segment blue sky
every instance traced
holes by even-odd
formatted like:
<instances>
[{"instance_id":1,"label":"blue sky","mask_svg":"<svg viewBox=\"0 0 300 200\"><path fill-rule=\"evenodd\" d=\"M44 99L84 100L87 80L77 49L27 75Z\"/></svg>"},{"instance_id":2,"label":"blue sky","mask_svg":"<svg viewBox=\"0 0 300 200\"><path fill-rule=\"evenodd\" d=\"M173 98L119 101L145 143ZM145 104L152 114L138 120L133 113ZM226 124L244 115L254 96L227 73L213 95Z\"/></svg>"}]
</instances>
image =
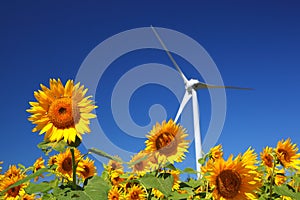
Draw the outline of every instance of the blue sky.
<instances>
[{"instance_id":1,"label":"blue sky","mask_svg":"<svg viewBox=\"0 0 300 200\"><path fill-rule=\"evenodd\" d=\"M114 35L130 29L153 26L171 29L189 36L202 45L217 66L225 85L234 85L255 88L251 91L240 91L226 90L227 110L225 124L218 142L222 144L226 155L242 153L251 145L258 153L266 146L276 146L277 141L290 137L294 143L300 144L300 104L299 78L300 66L299 56L300 52L300 21L299 4L296 0L286 3L282 1L186 1L146 1L142 3L138 1L114 1L102 3L98 1L79 2L63 1L40 1L10 2L1 2L0 11L0 36L1 96L0 100L1 110L0 120L1 130L0 160L4 161L4 170L11 164L21 163L27 167L43 154L36 146L44 137L30 131L34 127L27 119L29 115L25 110L29 108L28 101L34 101L33 92L39 89L40 82L48 86L49 78L60 78L63 82L75 78L83 62L91 51L102 42ZM122 56L109 66L99 83L95 99L99 108L97 109L98 121L112 142L126 150L137 151L144 146L144 138L132 138L122 132L117 126L112 116L110 104L113 86L124 73L138 65L155 62L174 68L163 51L154 49L136 51ZM156 84L148 84L138 89L133 95L130 101L130 112L136 123L142 126L149 123L148 110L151 105L159 103L165 107L167 118L174 118L180 103L169 90ZM211 115L209 95L207 91L199 91L198 96L201 112L201 127L203 134L207 129ZM186 75L201 80L201 76L184 59L174 55ZM182 164L183 167L192 167L193 148L191 148L187 161ZM87 151L83 144L80 150Z\"/></svg>"}]
</instances>

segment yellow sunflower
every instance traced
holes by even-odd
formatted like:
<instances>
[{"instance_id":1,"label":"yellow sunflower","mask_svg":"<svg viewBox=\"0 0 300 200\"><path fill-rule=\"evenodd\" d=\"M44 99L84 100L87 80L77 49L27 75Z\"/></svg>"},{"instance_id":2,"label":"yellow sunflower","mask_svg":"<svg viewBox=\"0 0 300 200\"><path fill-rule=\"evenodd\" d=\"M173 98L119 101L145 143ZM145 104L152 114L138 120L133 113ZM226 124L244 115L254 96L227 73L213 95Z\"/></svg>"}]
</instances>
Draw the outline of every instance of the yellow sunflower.
<instances>
[{"instance_id":1,"label":"yellow sunflower","mask_svg":"<svg viewBox=\"0 0 300 200\"><path fill-rule=\"evenodd\" d=\"M35 161L35 162L33 166L34 169L33 170L34 173L40 169L43 168L45 168L44 161L45 160L41 157L39 158ZM34 180L36 182L38 180L39 176L37 177L35 177ZM41 173L40 177L44 178L44 177Z\"/></svg>"},{"instance_id":2,"label":"yellow sunflower","mask_svg":"<svg viewBox=\"0 0 300 200\"><path fill-rule=\"evenodd\" d=\"M150 171L151 163L150 157L152 157L151 154L144 151L140 151L140 152L134 155L130 161L130 163L134 163L136 164L129 164L129 167L132 168L132 172L141 175L145 174L145 173ZM135 163L136 161L137 163ZM138 161L140 162L137 162Z\"/></svg>"},{"instance_id":3,"label":"yellow sunflower","mask_svg":"<svg viewBox=\"0 0 300 200\"><path fill-rule=\"evenodd\" d=\"M122 188L118 188L117 186L114 186L109 190L108 195L108 200L124 200L124 197L122 192Z\"/></svg>"},{"instance_id":4,"label":"yellow sunflower","mask_svg":"<svg viewBox=\"0 0 300 200\"><path fill-rule=\"evenodd\" d=\"M128 193L126 195L126 200L146 200L146 192L144 188L142 186L138 185L133 185L132 187L128 189Z\"/></svg>"},{"instance_id":5,"label":"yellow sunflower","mask_svg":"<svg viewBox=\"0 0 300 200\"><path fill-rule=\"evenodd\" d=\"M120 177L123 173L124 175L124 172L119 170L115 170L111 172L110 175L110 180L112 184L112 185L117 186L125 180L125 179Z\"/></svg>"},{"instance_id":6,"label":"yellow sunflower","mask_svg":"<svg viewBox=\"0 0 300 200\"><path fill-rule=\"evenodd\" d=\"M163 120L162 124L157 123L149 133L147 136L148 140L144 143L146 143L146 149L144 149L148 152L158 152L159 156L163 156L166 157L167 161L171 163L177 162L181 162L184 157L185 157L184 153L187 152L188 146L188 141L184 139L187 137L185 130L182 126L178 125L177 125L172 119L167 122Z\"/></svg>"},{"instance_id":7,"label":"yellow sunflower","mask_svg":"<svg viewBox=\"0 0 300 200\"><path fill-rule=\"evenodd\" d=\"M267 146L268 147L266 147L262 150L264 151L260 153L261 160L263 164L264 165L270 168L273 168L274 162L274 160L272 154L273 150L272 148Z\"/></svg>"},{"instance_id":8,"label":"yellow sunflower","mask_svg":"<svg viewBox=\"0 0 300 200\"><path fill-rule=\"evenodd\" d=\"M90 100L91 96L84 97L87 91L79 82L75 86L72 80L68 80L64 87L60 80L50 79L50 89L41 84L41 90L35 91L34 94L37 102L30 102L31 108L26 111L32 114L28 119L37 126L31 131L35 132L40 131L40 134L45 133L45 140L53 142L63 140L69 143L75 143L75 139L82 141L82 134L90 132L89 124L89 120L97 116L89 112L96 108L92 100Z\"/></svg>"},{"instance_id":9,"label":"yellow sunflower","mask_svg":"<svg viewBox=\"0 0 300 200\"><path fill-rule=\"evenodd\" d=\"M232 200L251 199L250 196L255 196L255 190L258 190L260 186L260 180L257 171L253 170L255 166L248 166L247 162L243 161L240 156L233 160L233 156L231 155L226 162L223 158L222 158L215 161L213 165L212 165L207 169L209 173L207 179L214 188L213 193L214 198L219 200L224 200L228 199Z\"/></svg>"},{"instance_id":10,"label":"yellow sunflower","mask_svg":"<svg viewBox=\"0 0 300 200\"><path fill-rule=\"evenodd\" d=\"M275 173L274 181L276 185L281 185L285 183L287 179L286 175L285 177L285 173L284 169L280 169L282 170L276 170Z\"/></svg>"},{"instance_id":11,"label":"yellow sunflower","mask_svg":"<svg viewBox=\"0 0 300 200\"><path fill-rule=\"evenodd\" d=\"M85 158L87 159L80 160L79 164L78 162L78 166L77 170L79 174L80 177L84 179L86 179L95 175L96 175L96 168L94 164L94 161L89 159L90 158Z\"/></svg>"},{"instance_id":12,"label":"yellow sunflower","mask_svg":"<svg viewBox=\"0 0 300 200\"><path fill-rule=\"evenodd\" d=\"M17 168L16 165L11 165L11 167L10 165L8 169L5 173L4 176L9 178L13 177L17 177L15 176L20 177L20 176L24 177L23 173L22 175L21 169Z\"/></svg>"},{"instance_id":13,"label":"yellow sunflower","mask_svg":"<svg viewBox=\"0 0 300 200\"><path fill-rule=\"evenodd\" d=\"M24 184L21 184L12 188L11 188L5 192L4 197L4 199L15 200L19 200L24 192L25 194L24 188L27 187L28 184L26 183L22 183ZM6 189L18 181L24 178L26 176L13 176L9 177L6 177L1 180L0 185L0 191L2 191Z\"/></svg>"},{"instance_id":14,"label":"yellow sunflower","mask_svg":"<svg viewBox=\"0 0 300 200\"><path fill-rule=\"evenodd\" d=\"M108 161L106 168L108 172L109 170L109 172L113 170L118 170L123 171L124 169L124 168L121 162L119 162L115 160L109 160L109 163ZM119 156L114 156L119 159L121 158Z\"/></svg>"},{"instance_id":15,"label":"yellow sunflower","mask_svg":"<svg viewBox=\"0 0 300 200\"><path fill-rule=\"evenodd\" d=\"M300 159L300 154L296 152L298 152L298 148L296 144L292 144L290 139L289 137L286 141L282 140L277 143L277 146L275 150L277 157L282 166L286 168L292 168L300 170L300 162L299 157Z\"/></svg>"},{"instance_id":16,"label":"yellow sunflower","mask_svg":"<svg viewBox=\"0 0 300 200\"><path fill-rule=\"evenodd\" d=\"M214 160L218 159L223 157L223 154L222 145L220 144L210 149L210 158Z\"/></svg>"},{"instance_id":17,"label":"yellow sunflower","mask_svg":"<svg viewBox=\"0 0 300 200\"><path fill-rule=\"evenodd\" d=\"M52 165L56 164L57 160L57 155L54 155L50 157L48 161L48 166L52 166Z\"/></svg>"},{"instance_id":18,"label":"yellow sunflower","mask_svg":"<svg viewBox=\"0 0 300 200\"><path fill-rule=\"evenodd\" d=\"M70 149L67 149L66 152L61 153L57 155L56 162L57 167L56 170L58 172L70 180L73 176L72 172L72 157ZM81 154L78 149L74 149L75 159L75 163L77 163L81 158Z\"/></svg>"}]
</instances>

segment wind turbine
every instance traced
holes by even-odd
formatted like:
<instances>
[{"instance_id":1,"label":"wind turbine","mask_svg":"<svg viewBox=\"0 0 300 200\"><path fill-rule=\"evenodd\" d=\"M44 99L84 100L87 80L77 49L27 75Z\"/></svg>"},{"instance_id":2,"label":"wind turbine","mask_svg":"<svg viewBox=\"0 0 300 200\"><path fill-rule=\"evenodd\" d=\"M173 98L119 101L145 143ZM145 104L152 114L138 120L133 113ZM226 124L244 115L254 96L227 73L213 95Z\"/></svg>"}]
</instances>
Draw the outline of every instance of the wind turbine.
<instances>
[{"instance_id":1,"label":"wind turbine","mask_svg":"<svg viewBox=\"0 0 300 200\"><path fill-rule=\"evenodd\" d=\"M200 115L197 96L197 90L202 89L228 88L228 89L251 90L251 88L246 88L231 86L222 86L207 84L199 81L195 79L192 79L188 80L180 68L162 40L153 26L151 26L152 29L156 37L159 41L165 51L182 78L185 85L185 93L175 118L174 122L177 122L179 117L188 101L192 98L193 117L194 133L195 148L196 160L196 168L199 173L198 174L198 178L200 177L201 167L200 163L198 161L202 156L202 147L200 129Z\"/></svg>"}]
</instances>

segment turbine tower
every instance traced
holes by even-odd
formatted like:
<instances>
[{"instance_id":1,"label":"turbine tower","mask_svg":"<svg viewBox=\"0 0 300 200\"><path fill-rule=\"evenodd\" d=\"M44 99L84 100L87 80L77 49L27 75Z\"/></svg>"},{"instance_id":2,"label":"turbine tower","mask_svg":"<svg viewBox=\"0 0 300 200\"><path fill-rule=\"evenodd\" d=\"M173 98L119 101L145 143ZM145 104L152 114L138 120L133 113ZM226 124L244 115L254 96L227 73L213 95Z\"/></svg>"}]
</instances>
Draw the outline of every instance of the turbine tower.
<instances>
[{"instance_id":1,"label":"turbine tower","mask_svg":"<svg viewBox=\"0 0 300 200\"><path fill-rule=\"evenodd\" d=\"M199 81L195 79L190 79L188 80L176 62L168 49L162 40L153 26L151 26L152 29L156 37L160 43L175 67L183 80L185 87L185 93L175 118L174 122L177 122L184 108L188 101L192 98L193 118L194 131L195 151L196 164L196 168L198 172L198 178L200 177L201 167L200 163L198 161L202 156L202 145L201 141L200 122L200 113L198 103L197 94L197 90L202 89L228 88L231 89L247 90L251 90L251 88L244 88L232 86L222 86L207 84Z\"/></svg>"}]
</instances>

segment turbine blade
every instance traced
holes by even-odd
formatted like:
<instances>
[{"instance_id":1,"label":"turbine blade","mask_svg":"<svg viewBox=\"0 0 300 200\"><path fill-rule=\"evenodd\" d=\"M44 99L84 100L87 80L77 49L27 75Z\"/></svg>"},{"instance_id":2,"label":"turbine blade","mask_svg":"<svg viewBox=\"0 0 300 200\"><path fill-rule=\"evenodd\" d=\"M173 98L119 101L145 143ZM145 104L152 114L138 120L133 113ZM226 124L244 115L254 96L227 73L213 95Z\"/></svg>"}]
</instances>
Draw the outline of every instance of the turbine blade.
<instances>
[{"instance_id":1,"label":"turbine blade","mask_svg":"<svg viewBox=\"0 0 300 200\"><path fill-rule=\"evenodd\" d=\"M196 162L196 166L198 173L199 171L198 178L200 177L201 167L200 163L198 163L198 161L201 157L202 159L202 145L201 141L200 124L200 116L198 102L196 90L193 89L192 92L192 98L193 114L194 132L195 142L195 146Z\"/></svg>"},{"instance_id":2,"label":"turbine blade","mask_svg":"<svg viewBox=\"0 0 300 200\"><path fill-rule=\"evenodd\" d=\"M192 96L187 90L186 91L183 98L178 111L175 118L174 122L176 123L178 120L178 119L182 112L185 106Z\"/></svg>"},{"instance_id":3,"label":"turbine blade","mask_svg":"<svg viewBox=\"0 0 300 200\"><path fill-rule=\"evenodd\" d=\"M221 86L208 84L200 82L198 83L197 83L192 86L195 90L202 89L212 89L221 88L230 89L245 90L253 90L252 88L248 88L233 86Z\"/></svg>"},{"instance_id":4,"label":"turbine blade","mask_svg":"<svg viewBox=\"0 0 300 200\"><path fill-rule=\"evenodd\" d=\"M173 57L170 52L167 48L163 41L162 40L153 26L151 26L152 29L156 37L166 52L168 56L172 62L173 64L176 68L182 78L185 84L186 83L187 83L188 80L187 79L183 73Z\"/></svg>"}]
</instances>

